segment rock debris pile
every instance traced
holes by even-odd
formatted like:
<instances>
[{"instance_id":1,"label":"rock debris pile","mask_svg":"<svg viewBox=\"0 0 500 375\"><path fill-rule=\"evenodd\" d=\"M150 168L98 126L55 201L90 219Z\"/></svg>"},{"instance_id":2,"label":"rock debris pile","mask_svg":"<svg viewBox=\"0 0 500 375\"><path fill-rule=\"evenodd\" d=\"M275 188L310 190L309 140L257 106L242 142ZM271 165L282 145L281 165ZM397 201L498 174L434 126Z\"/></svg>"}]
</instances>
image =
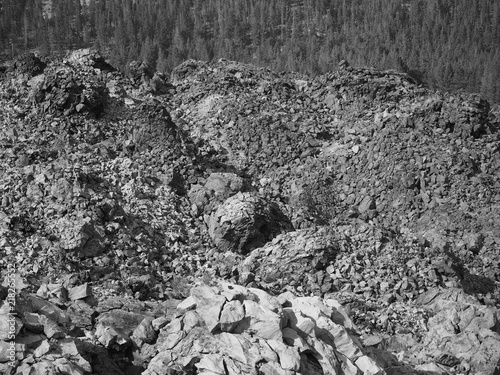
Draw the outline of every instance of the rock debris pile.
<instances>
[{"instance_id":1,"label":"rock debris pile","mask_svg":"<svg viewBox=\"0 0 500 375\"><path fill-rule=\"evenodd\" d=\"M141 62L132 62L130 79L115 70L95 51L79 49L60 59L43 59L25 54L1 72L0 84L0 269L6 278L8 264L16 267L16 293L13 313L16 323L16 366L10 366L7 318L11 305L6 284L0 288L0 372L10 374L300 374L499 374L500 366L500 124L489 104L477 95L433 91L419 86L405 74L339 65L335 71L313 78L295 73L283 73L225 60L209 63L190 60L176 67L169 78Z\"/></svg>"}]
</instances>

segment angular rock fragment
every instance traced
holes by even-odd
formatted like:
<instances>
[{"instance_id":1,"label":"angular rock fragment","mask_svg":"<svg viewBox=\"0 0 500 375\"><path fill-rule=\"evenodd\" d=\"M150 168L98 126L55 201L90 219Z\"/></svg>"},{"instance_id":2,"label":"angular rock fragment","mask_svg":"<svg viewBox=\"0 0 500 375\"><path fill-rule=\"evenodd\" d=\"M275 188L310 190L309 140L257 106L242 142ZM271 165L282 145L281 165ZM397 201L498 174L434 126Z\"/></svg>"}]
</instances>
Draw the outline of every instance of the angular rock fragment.
<instances>
[{"instance_id":1,"label":"angular rock fragment","mask_svg":"<svg viewBox=\"0 0 500 375\"><path fill-rule=\"evenodd\" d=\"M225 304L220 316L220 327L221 331L230 333L233 329L237 327L240 322L244 319L245 315L245 311L243 306L241 302L237 300L231 301Z\"/></svg>"},{"instance_id":2,"label":"angular rock fragment","mask_svg":"<svg viewBox=\"0 0 500 375\"><path fill-rule=\"evenodd\" d=\"M153 318L147 317L137 326L131 337L139 346L143 343L151 344L156 341L157 335L153 327Z\"/></svg>"},{"instance_id":3,"label":"angular rock fragment","mask_svg":"<svg viewBox=\"0 0 500 375\"><path fill-rule=\"evenodd\" d=\"M103 323L99 323L96 328L96 336L99 341L103 346L107 348L111 348L118 351L123 350L130 346L132 342L129 336L119 330L114 328L115 327L107 326Z\"/></svg>"},{"instance_id":4,"label":"angular rock fragment","mask_svg":"<svg viewBox=\"0 0 500 375\"><path fill-rule=\"evenodd\" d=\"M86 283L79 286L76 286L70 289L69 289L68 293L69 299L73 301L74 300L84 299L90 296L92 296L92 290L89 284Z\"/></svg>"},{"instance_id":5,"label":"angular rock fragment","mask_svg":"<svg viewBox=\"0 0 500 375\"><path fill-rule=\"evenodd\" d=\"M49 342L46 340L45 340L41 342L41 343L35 350L33 354L35 358L39 358L43 356L51 350L51 348Z\"/></svg>"},{"instance_id":6,"label":"angular rock fragment","mask_svg":"<svg viewBox=\"0 0 500 375\"><path fill-rule=\"evenodd\" d=\"M63 338L66 336L66 331L62 328L53 320L44 315L42 316L41 316L39 320L43 327L43 331L46 336L50 339L52 338L56 339Z\"/></svg>"}]
</instances>

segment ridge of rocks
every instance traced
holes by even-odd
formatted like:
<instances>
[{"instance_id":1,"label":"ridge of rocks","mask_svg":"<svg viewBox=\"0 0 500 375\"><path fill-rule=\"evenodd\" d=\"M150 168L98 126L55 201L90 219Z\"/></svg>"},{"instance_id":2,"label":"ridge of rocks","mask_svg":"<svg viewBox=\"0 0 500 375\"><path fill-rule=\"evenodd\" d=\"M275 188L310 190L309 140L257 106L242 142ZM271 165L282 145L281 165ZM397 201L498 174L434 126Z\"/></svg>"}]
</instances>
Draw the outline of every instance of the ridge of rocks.
<instances>
[{"instance_id":1,"label":"ridge of rocks","mask_svg":"<svg viewBox=\"0 0 500 375\"><path fill-rule=\"evenodd\" d=\"M8 374L66 373L71 374L199 374L203 373L310 374L491 374L500 372L500 256L499 123L487 102L477 95L441 93L418 86L406 74L340 65L336 71L314 78L294 73L280 73L226 60L209 63L190 60L177 67L168 79L139 61L130 65L130 79L113 69L96 51L79 49L61 59L43 60L33 55L22 56L0 75L0 268L5 278L7 264L15 264L17 275L16 315L17 319L16 370L8 366L6 335L0 342L0 370ZM8 313L7 289L0 288L2 316ZM298 319L308 328L297 330Z\"/></svg>"}]
</instances>

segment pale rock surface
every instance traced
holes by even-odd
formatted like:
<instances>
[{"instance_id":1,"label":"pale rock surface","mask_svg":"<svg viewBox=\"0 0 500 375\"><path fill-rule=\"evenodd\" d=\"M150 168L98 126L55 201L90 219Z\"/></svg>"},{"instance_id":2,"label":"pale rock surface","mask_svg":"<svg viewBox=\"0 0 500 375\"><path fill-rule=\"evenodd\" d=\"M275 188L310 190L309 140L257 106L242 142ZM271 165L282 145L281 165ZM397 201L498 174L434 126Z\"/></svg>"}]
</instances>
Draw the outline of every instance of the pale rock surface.
<instances>
[{"instance_id":1,"label":"pale rock surface","mask_svg":"<svg viewBox=\"0 0 500 375\"><path fill-rule=\"evenodd\" d=\"M255 373L284 374L330 374L357 375L362 373L375 375L384 374L384 370L365 354L359 341L342 325L334 322L341 314L336 308L334 302L312 297L296 297L290 294L275 298L260 290L222 283L218 287L202 285L193 288L190 297L181 303L180 316L161 329L158 340L158 353L151 361L144 375L159 375L168 374L168 368L185 369L194 368L201 374L251 374Z\"/></svg>"}]
</instances>

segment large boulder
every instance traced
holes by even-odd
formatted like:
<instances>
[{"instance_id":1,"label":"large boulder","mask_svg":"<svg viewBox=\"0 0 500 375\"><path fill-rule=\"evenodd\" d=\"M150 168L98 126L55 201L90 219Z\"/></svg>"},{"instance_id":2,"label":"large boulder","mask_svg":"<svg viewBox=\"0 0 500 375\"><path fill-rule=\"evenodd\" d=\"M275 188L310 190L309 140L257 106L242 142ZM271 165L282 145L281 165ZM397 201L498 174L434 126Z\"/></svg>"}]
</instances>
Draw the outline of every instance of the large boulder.
<instances>
[{"instance_id":1,"label":"large boulder","mask_svg":"<svg viewBox=\"0 0 500 375\"><path fill-rule=\"evenodd\" d=\"M245 254L256 248L263 246L277 235L292 229L292 225L288 219L280 209L278 205L252 193L239 193L227 199L209 218L208 223L209 235L221 252L230 251Z\"/></svg>"},{"instance_id":2,"label":"large boulder","mask_svg":"<svg viewBox=\"0 0 500 375\"><path fill-rule=\"evenodd\" d=\"M60 234L60 245L63 250L75 252L77 256L82 258L99 256L104 252L105 248L103 233L99 233L98 228L101 232L102 229L94 225L89 219L72 219L62 218L58 221Z\"/></svg>"}]
</instances>

